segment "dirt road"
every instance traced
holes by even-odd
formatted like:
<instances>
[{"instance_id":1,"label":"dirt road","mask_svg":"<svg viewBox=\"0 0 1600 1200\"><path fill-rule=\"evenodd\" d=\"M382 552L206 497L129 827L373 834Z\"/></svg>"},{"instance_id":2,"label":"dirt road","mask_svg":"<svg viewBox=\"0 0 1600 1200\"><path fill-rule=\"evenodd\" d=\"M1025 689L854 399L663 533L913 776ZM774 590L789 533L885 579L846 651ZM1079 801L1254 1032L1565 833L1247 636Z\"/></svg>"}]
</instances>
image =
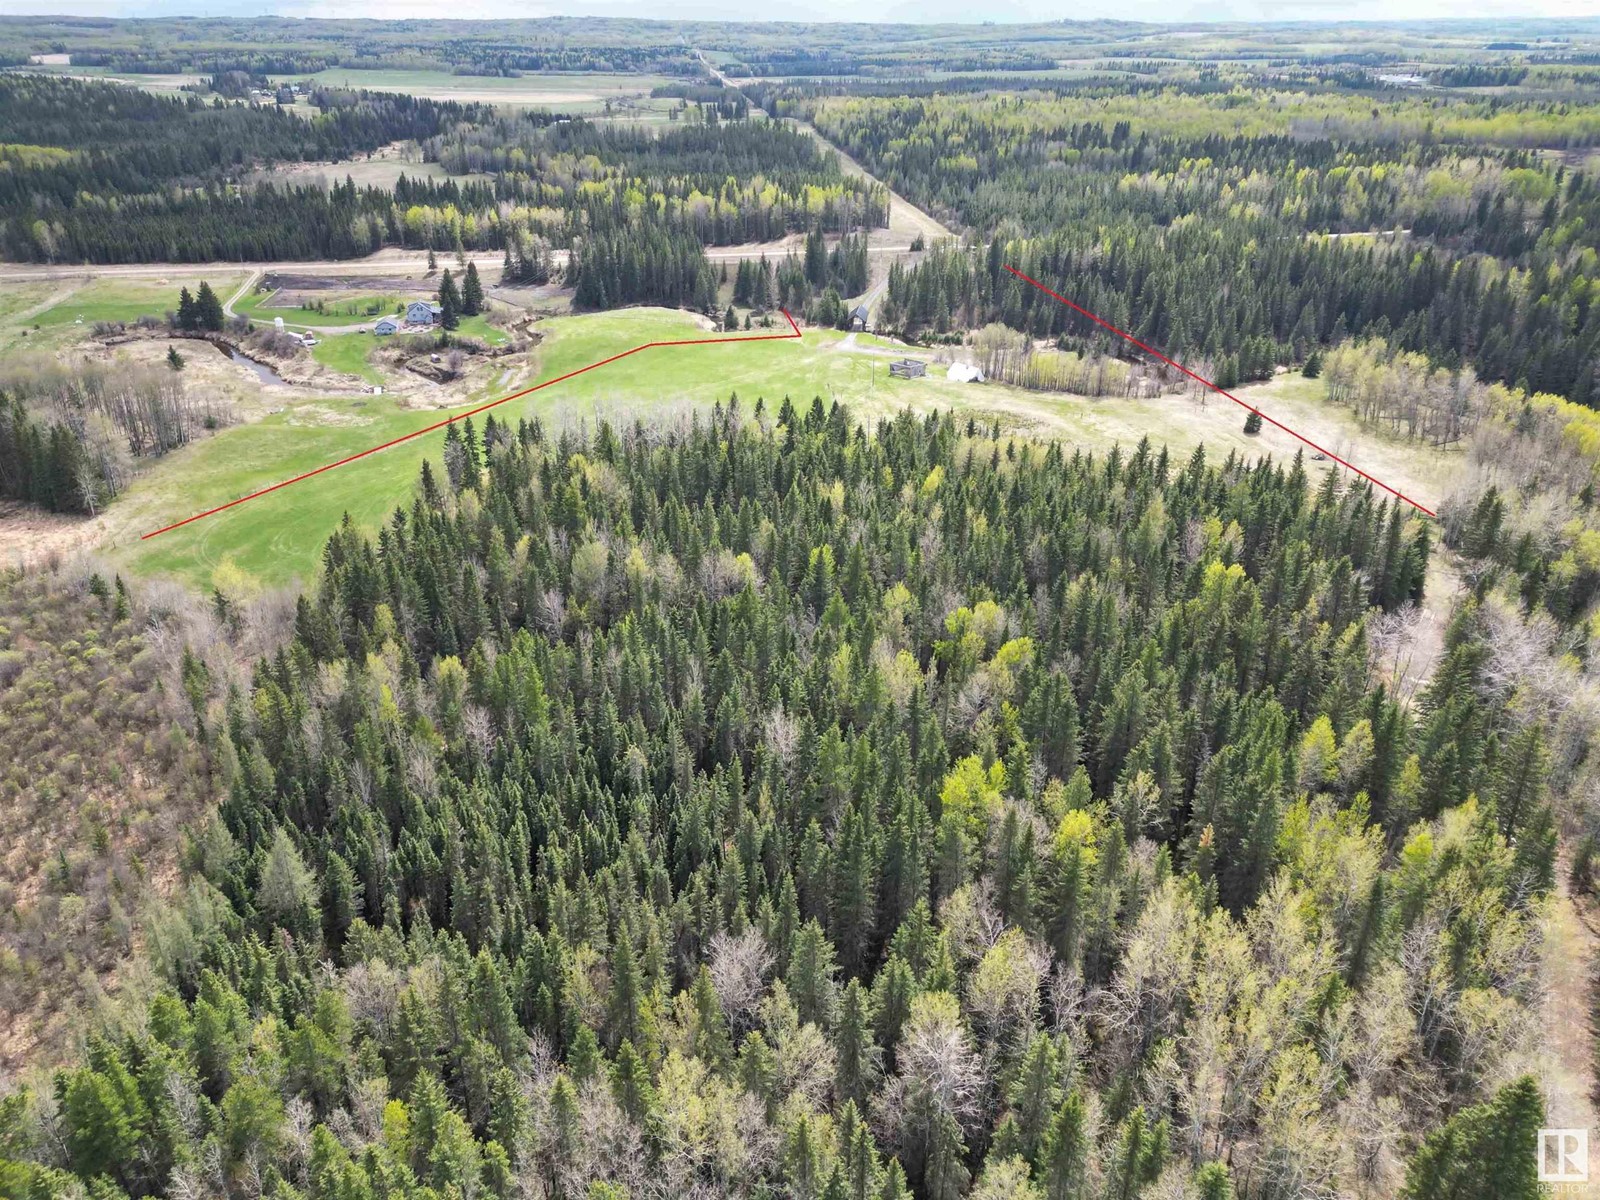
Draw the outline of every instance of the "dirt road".
<instances>
[{"instance_id":1,"label":"dirt road","mask_svg":"<svg viewBox=\"0 0 1600 1200\"><path fill-rule=\"evenodd\" d=\"M0 282L23 282L57 280L81 282L99 278L160 278L244 271L257 275L268 271L287 274L387 275L426 271L427 251L385 249L364 258L339 260L214 262L206 263L154 263L87 265L0 263ZM735 262L764 254L778 259L798 245L792 237L773 242L706 248L706 257L712 263ZM868 249L875 257L908 253L909 238L889 239ZM466 260L477 264L481 271L501 268L505 256L499 251L468 254ZM566 266L568 251L555 249L551 255L557 267ZM455 269L458 260L440 256L440 266Z\"/></svg>"},{"instance_id":2,"label":"dirt road","mask_svg":"<svg viewBox=\"0 0 1600 1200\"><path fill-rule=\"evenodd\" d=\"M928 213L914 205L898 193L890 190L890 223L885 236L908 243L920 233L928 244L935 240L956 237L955 233ZM848 154L826 138L810 124L796 121L798 128L814 137L825 147L837 153L843 170L848 174L881 182Z\"/></svg>"},{"instance_id":3,"label":"dirt road","mask_svg":"<svg viewBox=\"0 0 1600 1200\"><path fill-rule=\"evenodd\" d=\"M872 235L883 233L886 238L908 244L898 250L885 246L873 248L880 252L902 252L917 235L921 234L926 242L955 236L954 232L923 210L912 204L902 196L890 189L890 224L887 231L872 231ZM826 148L838 154L842 168L848 174L882 183L859 163L808 123L796 120L796 127L816 138ZM738 88L741 81L730 78L697 48L694 52L707 72L725 87Z\"/></svg>"}]
</instances>

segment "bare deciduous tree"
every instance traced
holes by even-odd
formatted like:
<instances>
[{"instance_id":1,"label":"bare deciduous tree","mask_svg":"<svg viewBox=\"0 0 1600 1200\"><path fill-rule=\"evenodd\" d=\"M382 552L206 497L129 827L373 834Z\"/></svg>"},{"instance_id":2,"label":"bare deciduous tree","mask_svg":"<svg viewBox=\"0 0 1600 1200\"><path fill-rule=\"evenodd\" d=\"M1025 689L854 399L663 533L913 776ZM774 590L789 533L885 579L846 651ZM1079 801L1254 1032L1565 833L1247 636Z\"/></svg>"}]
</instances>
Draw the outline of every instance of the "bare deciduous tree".
<instances>
[{"instance_id":1,"label":"bare deciduous tree","mask_svg":"<svg viewBox=\"0 0 1600 1200\"><path fill-rule=\"evenodd\" d=\"M750 926L740 935L718 932L710 941L710 975L722 1008L735 1032L743 1032L752 1026L756 1008L765 994L767 977L774 966L775 958L759 930Z\"/></svg>"}]
</instances>

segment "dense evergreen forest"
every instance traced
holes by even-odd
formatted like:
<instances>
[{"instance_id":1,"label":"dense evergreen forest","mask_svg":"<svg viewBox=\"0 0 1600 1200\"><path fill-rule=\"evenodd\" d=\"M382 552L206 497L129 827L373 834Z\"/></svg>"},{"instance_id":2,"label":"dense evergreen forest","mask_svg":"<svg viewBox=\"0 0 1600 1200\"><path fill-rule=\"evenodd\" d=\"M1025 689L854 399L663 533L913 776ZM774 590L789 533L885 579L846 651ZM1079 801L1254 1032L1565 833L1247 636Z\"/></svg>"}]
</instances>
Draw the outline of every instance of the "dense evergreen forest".
<instances>
[{"instance_id":1,"label":"dense evergreen forest","mask_svg":"<svg viewBox=\"0 0 1600 1200\"><path fill-rule=\"evenodd\" d=\"M564 248L591 234L613 238L634 230L718 245L770 239L811 228L833 231L887 224L887 195L881 186L842 174L835 156L820 151L814 139L770 123L719 122L678 126L666 132L606 129L542 112L496 120L487 108L371 93L313 91L311 119L278 107L163 98L115 85L14 74L0 77L0 251L12 258L47 262L211 261L358 257L388 245L442 249L515 247L533 237ZM253 170L281 162L343 160L407 139L421 143L454 174L493 173L491 180L400 178L394 188L250 181Z\"/></svg>"},{"instance_id":2,"label":"dense evergreen forest","mask_svg":"<svg viewBox=\"0 0 1600 1200\"><path fill-rule=\"evenodd\" d=\"M372 232L355 222L377 213L387 222L393 201L382 191L253 188L240 191L229 182L246 168L273 163L351 158L400 139L422 139L481 113L466 105L442 104L401 95L331 92L317 96L320 112L309 119L280 108L165 98L113 84L0 73L0 136L8 169L0 172L0 248L11 259L80 262L178 261L364 254L373 249Z\"/></svg>"},{"instance_id":3,"label":"dense evergreen forest","mask_svg":"<svg viewBox=\"0 0 1600 1200\"><path fill-rule=\"evenodd\" d=\"M887 326L940 331L998 320L1037 335L1085 341L1093 326L1004 272L1010 263L1172 354L1204 361L1226 379L1259 378L1347 335L1376 334L1445 363L1471 362L1482 376L1588 403L1600 387L1600 305L1596 305L1600 187L1590 175L1551 165L1524 147L1592 144L1600 134L1600 108L1468 101L1425 108L1407 96L1374 103L1330 94L1301 96L1289 107L1271 86L1236 87L1222 95L1171 86L1138 98L1123 88L968 97L794 99L777 107L810 114L823 132L909 197L953 217L987 241L892 276L883 320ZM1363 235L1405 229L1398 242Z\"/></svg>"},{"instance_id":4,"label":"dense evergreen forest","mask_svg":"<svg viewBox=\"0 0 1600 1200\"><path fill-rule=\"evenodd\" d=\"M450 427L441 470L425 465L415 500L372 539L348 525L329 540L317 589L299 600L290 641L230 687L226 635L182 653L183 725L227 799L188 845L182 896L150 938L155 990L93 1036L84 1062L0 1101L0 1183L13 1195L188 1196L336 1197L793 1195L807 1197L1284 1197L1369 1187L1377 1194L1533 1196L1533 1157L1498 1155L1542 1123L1533 1082L1492 1084L1527 1029L1537 991L1531 922L1554 869L1543 728L1491 680L1485 616L1468 600L1448 627L1446 656L1414 708L1372 681L1371 621L1422 592L1430 532L1364 488L1309 487L1300 464L1172 461L1148 445L1098 458L907 413L868 434L840 407L742 411L736 400L679 430L547 434L536 424Z\"/></svg>"},{"instance_id":5,"label":"dense evergreen forest","mask_svg":"<svg viewBox=\"0 0 1600 1200\"><path fill-rule=\"evenodd\" d=\"M888 192L872 181L842 174L835 154L821 150L816 140L786 125L769 122L696 123L661 133L648 128L607 126L585 121L550 121L545 114L458 126L428 141L427 153L454 175L494 173L496 199L536 211L553 210L561 215L554 223L538 214L529 221L536 232L564 244L578 230L616 223L614 211L650 211L682 221L707 245L776 240L788 233L815 228L830 232L888 224Z\"/></svg>"}]
</instances>

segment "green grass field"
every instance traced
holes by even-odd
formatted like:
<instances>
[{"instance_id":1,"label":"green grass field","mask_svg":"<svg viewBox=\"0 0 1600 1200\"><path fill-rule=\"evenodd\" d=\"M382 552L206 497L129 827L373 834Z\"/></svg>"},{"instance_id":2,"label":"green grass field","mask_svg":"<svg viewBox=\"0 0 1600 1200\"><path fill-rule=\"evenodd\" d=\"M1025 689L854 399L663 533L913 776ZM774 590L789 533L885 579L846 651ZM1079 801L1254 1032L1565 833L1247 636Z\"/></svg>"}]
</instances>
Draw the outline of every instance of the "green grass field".
<instances>
[{"instance_id":1,"label":"green grass field","mask_svg":"<svg viewBox=\"0 0 1600 1200\"><path fill-rule=\"evenodd\" d=\"M264 586L311 578L329 533L347 511L359 525L372 529L411 497L423 456L437 458L444 436L441 430L146 542L138 535L434 423L443 413L400 409L391 396L305 400L254 424L236 427L168 456L142 477L110 510L116 556L134 573L168 575L200 588L244 576ZM1245 438L1238 408L1216 397L1204 404L1185 396L1095 399L949 382L937 364L924 379L890 380L886 366L900 351L868 352L861 337L851 347L834 331L806 330L803 340L657 348L642 352L494 409L498 420L538 415L550 428L604 416L619 424L665 420L737 393L747 414L760 397L773 415L785 396L805 405L815 396L850 404L854 418L865 422L901 409L957 408L1013 429L1096 451L1148 437L1183 457L1203 441L1218 461L1230 451L1291 457L1298 443L1270 429L1259 438ZM1253 402L1423 500L1435 499L1458 457L1388 440L1320 401L1320 385L1292 375L1249 390ZM709 336L689 315L654 308L548 320L534 358L537 379L551 379L648 341ZM359 334L326 339L332 354L356 354L372 340Z\"/></svg>"},{"instance_id":2,"label":"green grass field","mask_svg":"<svg viewBox=\"0 0 1600 1200\"><path fill-rule=\"evenodd\" d=\"M271 304L274 292L262 290L252 292L235 303L234 311L262 323L271 324L276 317L282 317L286 325L297 328L353 326L373 323L383 315L399 311L403 299L397 295L353 292L333 294L322 299L328 311L299 307L282 307ZM375 304L377 312L369 313L365 310ZM346 307L355 308L354 312L343 311Z\"/></svg>"},{"instance_id":3,"label":"green grass field","mask_svg":"<svg viewBox=\"0 0 1600 1200\"><path fill-rule=\"evenodd\" d=\"M51 281L10 282L0 287L0 354L28 348L30 342L36 343L41 339L31 331L38 318L32 315L52 306L52 298L61 295L71 287L70 283Z\"/></svg>"},{"instance_id":4,"label":"green grass field","mask_svg":"<svg viewBox=\"0 0 1600 1200\"><path fill-rule=\"evenodd\" d=\"M20 314L41 305L49 299L61 285L53 281L9 283L0 288L0 324L17 321Z\"/></svg>"},{"instance_id":5,"label":"green grass field","mask_svg":"<svg viewBox=\"0 0 1600 1200\"><path fill-rule=\"evenodd\" d=\"M364 331L319 338L311 351L314 360L332 369L360 377L373 384L382 384L385 377L379 369L368 361L368 357L378 344L377 336Z\"/></svg>"},{"instance_id":6,"label":"green grass field","mask_svg":"<svg viewBox=\"0 0 1600 1200\"><path fill-rule=\"evenodd\" d=\"M422 456L439 454L441 431L143 543L137 535L433 423L443 414L398 409L390 397L308 400L255 424L239 426L167 456L118 500L118 552L137 573L170 575L204 588L225 563L266 585L311 575L327 536L346 511L362 525L373 527L410 496ZM738 394L749 404L762 395L774 409L786 393L799 399L836 394L869 405L874 391L890 400L931 399L949 384L929 380L888 387L885 358L837 352L839 334L812 330L804 343L784 341L649 350L496 409L496 416L512 420L535 414L555 425L603 413L619 420L657 417ZM687 315L652 308L550 320L547 339L538 349L538 378L552 378L647 341L708 335ZM364 334L324 338L317 356L355 354L372 343Z\"/></svg>"},{"instance_id":7,"label":"green grass field","mask_svg":"<svg viewBox=\"0 0 1600 1200\"><path fill-rule=\"evenodd\" d=\"M356 376L374 384L383 384L386 378L382 370L370 361L370 354L382 343L380 338L366 330L320 336L311 351L314 360L332 369ZM489 323L483 315L461 319L457 330L459 334L480 339L492 346L500 346L509 341L509 335Z\"/></svg>"},{"instance_id":8,"label":"green grass field","mask_svg":"<svg viewBox=\"0 0 1600 1200\"><path fill-rule=\"evenodd\" d=\"M510 340L509 335L504 331L490 324L485 316L479 315L461 318L456 332L461 335L480 339L492 346L504 345Z\"/></svg>"},{"instance_id":9,"label":"green grass field","mask_svg":"<svg viewBox=\"0 0 1600 1200\"><path fill-rule=\"evenodd\" d=\"M202 276L178 276L162 281L134 278L103 278L87 283L61 302L33 318L28 324L37 324L44 328L75 324L80 317L86 326L99 321L132 321L142 316L162 316L177 309L180 289L186 286L194 294L203 277L224 301L243 282L240 273Z\"/></svg>"},{"instance_id":10,"label":"green grass field","mask_svg":"<svg viewBox=\"0 0 1600 1200\"><path fill-rule=\"evenodd\" d=\"M219 273L205 276L176 274L169 279L107 277L94 280L68 279L0 285L0 354L22 351L54 351L89 337L96 322L111 321L130 323L145 315L160 318L176 309L180 288L187 286L193 294L204 277L224 300L245 280L242 273Z\"/></svg>"}]
</instances>

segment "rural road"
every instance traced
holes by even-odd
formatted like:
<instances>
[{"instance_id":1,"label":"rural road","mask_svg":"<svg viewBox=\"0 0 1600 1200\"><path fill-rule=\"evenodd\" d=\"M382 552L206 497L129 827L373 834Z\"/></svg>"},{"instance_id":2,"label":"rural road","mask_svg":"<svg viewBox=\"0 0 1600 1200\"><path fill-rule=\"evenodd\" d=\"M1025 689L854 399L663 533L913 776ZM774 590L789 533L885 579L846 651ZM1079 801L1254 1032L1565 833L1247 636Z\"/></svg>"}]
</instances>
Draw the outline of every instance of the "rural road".
<instances>
[{"instance_id":1,"label":"rural road","mask_svg":"<svg viewBox=\"0 0 1600 1200\"><path fill-rule=\"evenodd\" d=\"M0 282L19 282L105 278L160 278L228 272L299 274L379 275L426 270L426 253L388 249L363 258L340 260L211 262L207 263L155 263L86 265L0 263ZM787 239L778 242L706 248L706 257L711 263L734 262L763 255L778 256L801 247ZM476 263L480 270L501 268L504 253L496 251L466 255L467 261ZM909 242L898 245L869 246L872 255L909 254ZM567 250L554 250L552 256L556 266L565 266ZM441 267L454 267L457 261L452 257L441 261Z\"/></svg>"}]
</instances>

